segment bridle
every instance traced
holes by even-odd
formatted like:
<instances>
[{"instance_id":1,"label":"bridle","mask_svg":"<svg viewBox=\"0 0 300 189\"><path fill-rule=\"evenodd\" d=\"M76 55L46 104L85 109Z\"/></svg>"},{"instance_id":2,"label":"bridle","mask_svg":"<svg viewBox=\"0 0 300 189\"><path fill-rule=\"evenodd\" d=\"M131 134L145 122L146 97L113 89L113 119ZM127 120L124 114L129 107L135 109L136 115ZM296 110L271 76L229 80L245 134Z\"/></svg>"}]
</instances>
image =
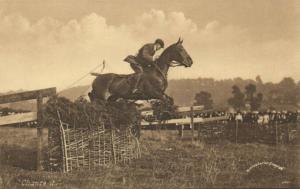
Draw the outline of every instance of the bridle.
<instances>
[{"instance_id":1,"label":"bridle","mask_svg":"<svg viewBox=\"0 0 300 189\"><path fill-rule=\"evenodd\" d=\"M169 67L170 66L171 67L186 66L184 63L181 63L177 61L173 60L174 61L168 62ZM177 50L180 52L178 52L182 58L183 57L185 56L182 54L182 50Z\"/></svg>"},{"instance_id":2,"label":"bridle","mask_svg":"<svg viewBox=\"0 0 300 189\"><path fill-rule=\"evenodd\" d=\"M157 64L158 58L154 63L153 65L156 70L161 74L167 84L167 74L168 73L164 74ZM170 67L187 66L186 65L177 61L173 60L174 61L167 62L167 65ZM180 57L181 56L183 57L182 51L179 50Z\"/></svg>"},{"instance_id":3,"label":"bridle","mask_svg":"<svg viewBox=\"0 0 300 189\"><path fill-rule=\"evenodd\" d=\"M167 64L171 67L178 67L183 65L185 65L181 63L176 61L172 61Z\"/></svg>"}]
</instances>

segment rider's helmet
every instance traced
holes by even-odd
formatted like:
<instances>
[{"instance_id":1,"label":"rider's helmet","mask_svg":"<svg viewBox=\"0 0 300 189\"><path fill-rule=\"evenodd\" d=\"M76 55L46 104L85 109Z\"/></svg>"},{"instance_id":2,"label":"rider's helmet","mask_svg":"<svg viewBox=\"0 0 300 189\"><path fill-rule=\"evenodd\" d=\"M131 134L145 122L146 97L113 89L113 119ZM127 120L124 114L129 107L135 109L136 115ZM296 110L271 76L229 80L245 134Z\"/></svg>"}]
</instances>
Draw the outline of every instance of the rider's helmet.
<instances>
[{"instance_id":1,"label":"rider's helmet","mask_svg":"<svg viewBox=\"0 0 300 189\"><path fill-rule=\"evenodd\" d=\"M156 38L155 43L159 44L163 49L164 47L164 43L162 39L157 39Z\"/></svg>"}]
</instances>

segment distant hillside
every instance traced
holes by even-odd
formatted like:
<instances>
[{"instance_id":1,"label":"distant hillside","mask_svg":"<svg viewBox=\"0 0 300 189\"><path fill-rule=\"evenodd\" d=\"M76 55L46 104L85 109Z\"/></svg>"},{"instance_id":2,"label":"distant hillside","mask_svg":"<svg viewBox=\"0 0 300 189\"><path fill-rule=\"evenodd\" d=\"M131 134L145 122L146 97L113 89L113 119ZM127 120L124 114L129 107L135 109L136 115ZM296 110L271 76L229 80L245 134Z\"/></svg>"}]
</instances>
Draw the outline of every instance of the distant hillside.
<instances>
[{"instance_id":1,"label":"distant hillside","mask_svg":"<svg viewBox=\"0 0 300 189\"><path fill-rule=\"evenodd\" d=\"M186 79L182 79L170 80L168 88L166 92L169 95L174 98L175 104L179 106L188 106L193 104L194 100L195 94L201 91L206 91L211 93L213 101L213 105L216 109L229 107L227 101L232 95L232 86L237 85L243 92L246 85L250 84L254 84L256 87L256 91L263 94L263 108L267 108L272 107L279 109L289 109L294 110L299 108L300 104L300 81L296 82L291 78L284 78L281 82L277 83L264 83L259 76L255 79L257 80L237 78L233 79L217 80L210 78ZM91 90L89 85L85 86L79 86L71 88L58 92L59 95L67 98L73 101L79 97L87 94ZM36 106L34 101L26 101L12 104L11 108L23 109L28 110L35 110Z\"/></svg>"},{"instance_id":2,"label":"distant hillside","mask_svg":"<svg viewBox=\"0 0 300 189\"><path fill-rule=\"evenodd\" d=\"M263 101L262 108L266 109L272 107L278 109L287 109L294 110L299 108L300 104L300 80L296 83L293 79L288 77L283 79L278 83L272 83L270 82L264 83L258 75L255 80L238 78L233 79L217 80L210 78L186 79L170 80L168 90L167 88L167 93L174 98L176 104L182 106L182 105L187 106L192 105L194 101L195 94L201 91L205 91L211 93L214 104L214 108L218 109L228 107L227 101L232 95L232 86L235 85L239 87L243 91L245 90L245 86L251 83L256 86L256 93L263 93Z\"/></svg>"},{"instance_id":3,"label":"distant hillside","mask_svg":"<svg viewBox=\"0 0 300 189\"><path fill-rule=\"evenodd\" d=\"M235 85L239 87L243 92L245 87L245 86L251 83L255 85L257 93L262 93L264 97L263 104L263 108L267 108L272 106L276 108L283 109L292 109L299 108L292 104L294 103L289 103L289 99L295 98L295 100L300 104L300 82L296 83L292 78L284 78L281 82L277 83L264 83L259 76L255 80L251 79L247 79L237 78L231 79L217 80L210 78L186 79L182 79L170 80L168 88L166 92L169 95L174 98L176 105L183 106L188 106L193 104L194 100L195 94L201 91L206 91L211 93L214 104L214 108L224 108L228 107L227 101L232 95L232 86ZM87 93L89 90L89 86L80 86L72 88L60 92L60 95L68 98L74 100L80 96Z\"/></svg>"},{"instance_id":4,"label":"distant hillside","mask_svg":"<svg viewBox=\"0 0 300 189\"><path fill-rule=\"evenodd\" d=\"M233 79L219 80L215 80L211 78L200 78L196 79L186 79L170 80L169 85L166 93L173 97L176 103L181 106L183 105L186 106L193 104L194 100L195 94L201 91L206 91L212 94L212 98L214 102L215 107L223 107L227 106L227 99L231 97L232 86L235 85L239 86L242 90L248 83L257 84L256 81L248 79L244 80L240 78ZM260 91L260 88L257 89Z\"/></svg>"},{"instance_id":5,"label":"distant hillside","mask_svg":"<svg viewBox=\"0 0 300 189\"><path fill-rule=\"evenodd\" d=\"M59 91L59 96L62 96L67 98L71 100L72 101L76 100L79 97L83 95L86 95L89 91L89 89L90 85L85 85L87 86L78 86L74 87L61 91Z\"/></svg>"},{"instance_id":6,"label":"distant hillside","mask_svg":"<svg viewBox=\"0 0 300 189\"><path fill-rule=\"evenodd\" d=\"M187 106L192 104L195 94L201 90L204 90L212 93L213 99L216 104L223 106L227 103L224 99L230 98L231 92L231 88L235 83L242 87L246 86L249 82L254 83L256 82L252 80L244 80L240 79L234 80L226 80L216 81L213 79L202 78L204 79L186 79L170 80L168 88L166 92L169 95L174 98L176 104L182 106ZM82 95L87 94L90 86L79 86L67 89L59 92L59 95L67 98L73 101Z\"/></svg>"}]
</instances>

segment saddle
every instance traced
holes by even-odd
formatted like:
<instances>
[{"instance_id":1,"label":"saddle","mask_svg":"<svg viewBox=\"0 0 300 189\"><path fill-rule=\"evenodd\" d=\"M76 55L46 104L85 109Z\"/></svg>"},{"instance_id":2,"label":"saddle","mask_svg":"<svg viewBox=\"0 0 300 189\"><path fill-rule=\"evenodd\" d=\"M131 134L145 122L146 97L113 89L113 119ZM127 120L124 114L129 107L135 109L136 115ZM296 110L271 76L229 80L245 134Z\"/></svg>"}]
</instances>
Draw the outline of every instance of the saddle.
<instances>
[{"instance_id":1,"label":"saddle","mask_svg":"<svg viewBox=\"0 0 300 189\"><path fill-rule=\"evenodd\" d=\"M144 72L140 70L144 68L143 67L139 62L137 57L132 55L128 55L124 60L126 62L130 63L131 67L135 72L135 73L139 73ZM148 66L153 67L154 67L154 69L158 70L164 79L165 81L163 82L167 83L167 80L166 75L164 75L159 67L155 64L151 64Z\"/></svg>"}]
</instances>

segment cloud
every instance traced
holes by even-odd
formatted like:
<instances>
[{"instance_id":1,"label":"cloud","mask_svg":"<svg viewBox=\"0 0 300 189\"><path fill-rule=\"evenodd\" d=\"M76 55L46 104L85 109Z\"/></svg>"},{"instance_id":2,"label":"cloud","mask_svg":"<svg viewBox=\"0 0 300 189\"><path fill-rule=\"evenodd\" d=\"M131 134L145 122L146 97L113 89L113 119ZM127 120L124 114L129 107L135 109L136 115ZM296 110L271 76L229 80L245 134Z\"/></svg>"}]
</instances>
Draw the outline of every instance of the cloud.
<instances>
[{"instance_id":1,"label":"cloud","mask_svg":"<svg viewBox=\"0 0 300 189\"><path fill-rule=\"evenodd\" d=\"M125 70L130 71L127 64L120 62L129 50L138 48L135 44L134 39L130 38L129 33L121 28L107 25L105 18L93 13L78 20L70 20L67 24L51 18L44 18L39 20L35 23L31 23L25 18L19 15L10 15L0 18L0 68L1 72L0 79L2 83L3 90L19 88L40 88L50 86L56 86L63 88L87 72L98 63L102 62L103 58L107 58L109 62L108 70L115 71Z\"/></svg>"},{"instance_id":2,"label":"cloud","mask_svg":"<svg viewBox=\"0 0 300 189\"><path fill-rule=\"evenodd\" d=\"M298 79L300 67L296 63L300 58L295 55L298 47L294 42L280 39L266 42L250 40L250 34L246 28L240 28L233 25L225 25L216 20L211 21L201 28L181 12L171 12L167 13L159 10L151 10L139 16L131 24L115 25L109 25L104 17L94 13L84 16L80 19L75 19L64 22L51 18L42 18L33 23L19 14L0 15L0 71L1 91L22 89L32 89L56 86L62 89L88 72L105 58L107 65L105 72L130 73L130 67L121 60L127 55L136 53L142 44L154 41L158 37L164 39L168 45L176 41L180 36L184 38L184 45L194 60L193 69L176 68L171 70L170 78L187 77L207 77L224 78L241 76L254 78L258 73L268 80L278 80L290 74ZM93 77L89 77L77 84L87 84L92 81Z\"/></svg>"},{"instance_id":3,"label":"cloud","mask_svg":"<svg viewBox=\"0 0 300 189\"><path fill-rule=\"evenodd\" d=\"M191 34L197 32L197 25L190 19L186 18L182 12L172 12L166 15L163 11L157 10L152 10L149 12L145 13L140 17L136 19L134 24L130 25L128 29L133 31L137 37L146 38L144 37L150 38L154 38L158 36L164 37L164 39L174 41L174 39L181 35L183 36Z\"/></svg>"}]
</instances>

